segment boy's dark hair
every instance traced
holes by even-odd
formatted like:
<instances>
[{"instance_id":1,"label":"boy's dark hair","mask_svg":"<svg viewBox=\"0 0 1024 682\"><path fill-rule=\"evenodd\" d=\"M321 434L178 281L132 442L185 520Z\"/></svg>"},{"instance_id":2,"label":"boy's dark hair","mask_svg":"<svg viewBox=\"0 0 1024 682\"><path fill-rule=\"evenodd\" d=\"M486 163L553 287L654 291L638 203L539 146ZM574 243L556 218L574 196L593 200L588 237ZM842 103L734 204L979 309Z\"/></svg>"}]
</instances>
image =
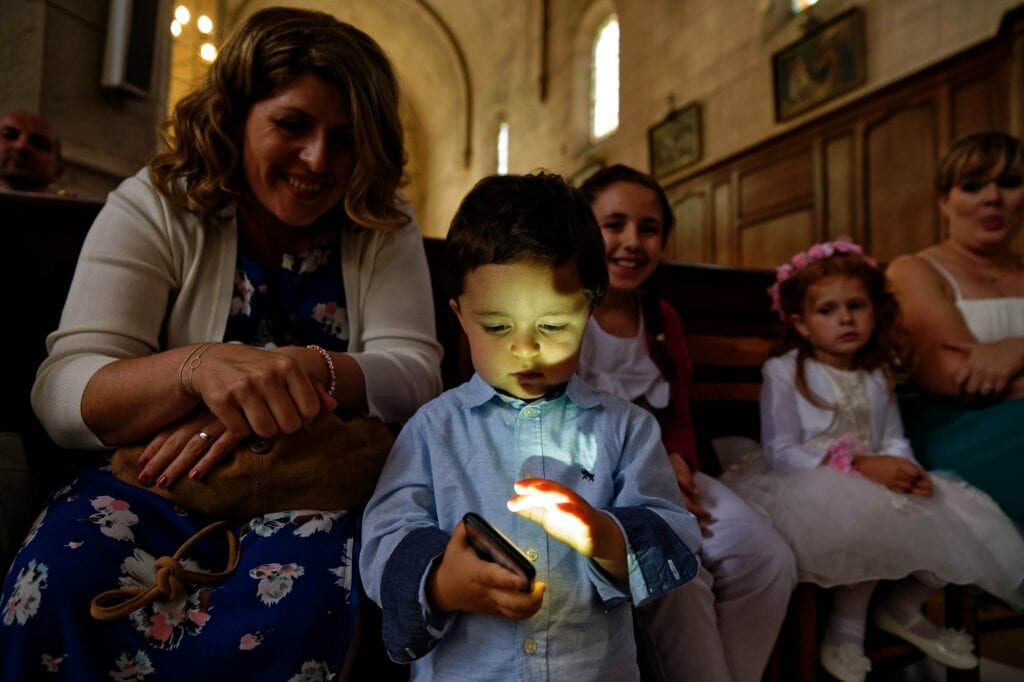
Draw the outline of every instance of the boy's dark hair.
<instances>
[{"instance_id":1,"label":"boy's dark hair","mask_svg":"<svg viewBox=\"0 0 1024 682\"><path fill-rule=\"evenodd\" d=\"M489 176L479 181L462 201L451 223L446 240L446 270L451 298L457 298L463 293L466 275L476 268L491 264L505 264L526 261L557 267L573 261L588 301L593 307L599 303L607 291L608 281L604 242L591 208L585 196L557 174L541 172L527 175Z\"/></svg>"}]
</instances>

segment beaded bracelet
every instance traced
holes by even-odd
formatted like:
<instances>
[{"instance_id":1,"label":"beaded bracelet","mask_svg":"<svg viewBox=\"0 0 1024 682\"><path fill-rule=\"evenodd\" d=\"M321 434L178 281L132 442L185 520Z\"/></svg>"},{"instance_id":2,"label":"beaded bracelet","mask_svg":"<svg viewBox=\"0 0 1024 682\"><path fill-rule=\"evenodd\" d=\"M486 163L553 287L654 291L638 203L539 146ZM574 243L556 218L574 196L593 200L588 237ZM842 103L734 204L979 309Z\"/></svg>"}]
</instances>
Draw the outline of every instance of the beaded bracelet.
<instances>
[{"instance_id":1,"label":"beaded bracelet","mask_svg":"<svg viewBox=\"0 0 1024 682\"><path fill-rule=\"evenodd\" d=\"M336 385L336 374L334 362L329 352L320 346L315 344L309 344L306 348L316 351L325 361L328 369L329 379L329 385L327 391L328 395L334 396Z\"/></svg>"}]
</instances>

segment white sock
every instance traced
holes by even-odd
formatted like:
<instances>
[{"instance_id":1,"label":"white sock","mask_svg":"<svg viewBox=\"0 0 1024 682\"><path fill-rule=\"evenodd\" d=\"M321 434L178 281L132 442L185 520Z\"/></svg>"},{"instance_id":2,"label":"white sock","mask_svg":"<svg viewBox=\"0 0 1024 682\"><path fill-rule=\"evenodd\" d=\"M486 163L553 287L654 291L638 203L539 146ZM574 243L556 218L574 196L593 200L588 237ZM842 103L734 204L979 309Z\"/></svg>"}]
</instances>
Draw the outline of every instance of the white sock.
<instances>
[{"instance_id":1,"label":"white sock","mask_svg":"<svg viewBox=\"0 0 1024 682\"><path fill-rule=\"evenodd\" d=\"M866 625L867 610L871 595L876 585L876 580L853 585L833 587L833 607L825 634L825 643L835 646L852 643L862 650Z\"/></svg>"}]
</instances>

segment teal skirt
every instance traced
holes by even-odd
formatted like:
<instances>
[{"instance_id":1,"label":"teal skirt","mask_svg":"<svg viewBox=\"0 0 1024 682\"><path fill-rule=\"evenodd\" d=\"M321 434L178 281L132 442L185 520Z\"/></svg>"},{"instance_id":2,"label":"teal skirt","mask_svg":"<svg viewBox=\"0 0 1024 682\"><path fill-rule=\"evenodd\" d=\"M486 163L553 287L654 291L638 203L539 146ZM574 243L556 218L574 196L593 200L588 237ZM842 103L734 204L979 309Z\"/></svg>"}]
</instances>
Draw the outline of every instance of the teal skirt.
<instances>
[{"instance_id":1,"label":"teal skirt","mask_svg":"<svg viewBox=\"0 0 1024 682\"><path fill-rule=\"evenodd\" d=\"M981 408L970 408L917 396L906 396L899 399L906 433L912 444L916 458L928 470L949 471L990 495L1019 527L1024 529L1024 397Z\"/></svg>"}]
</instances>

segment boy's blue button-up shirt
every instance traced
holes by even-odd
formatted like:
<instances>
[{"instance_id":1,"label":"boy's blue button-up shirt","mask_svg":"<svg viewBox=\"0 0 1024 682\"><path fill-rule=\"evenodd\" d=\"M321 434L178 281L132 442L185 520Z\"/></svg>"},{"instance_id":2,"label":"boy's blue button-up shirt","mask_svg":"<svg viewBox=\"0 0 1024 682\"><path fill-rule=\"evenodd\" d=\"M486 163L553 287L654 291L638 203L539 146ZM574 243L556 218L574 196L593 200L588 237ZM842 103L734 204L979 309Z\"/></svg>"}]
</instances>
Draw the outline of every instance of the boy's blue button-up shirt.
<instances>
[{"instance_id":1,"label":"boy's blue button-up shirt","mask_svg":"<svg viewBox=\"0 0 1024 682\"><path fill-rule=\"evenodd\" d=\"M502 396L476 374L468 383L446 392L420 409L401 431L365 513L360 568L368 595L383 607L385 645L394 661L413 662L413 679L468 680L638 680L630 603L639 604L684 584L695 575L701 535L696 519L686 510L653 417L643 409L611 395L595 391L575 375L560 396L530 403ZM479 513L527 553L547 587L542 608L530 619L518 621L488 615L432 612L424 589L431 566L441 557L456 523L470 510ZM627 546L628 585L617 585L584 556L549 535L539 525L506 510L515 481L532 477L552 479L574 490L594 507L610 514L622 530Z\"/></svg>"}]
</instances>

